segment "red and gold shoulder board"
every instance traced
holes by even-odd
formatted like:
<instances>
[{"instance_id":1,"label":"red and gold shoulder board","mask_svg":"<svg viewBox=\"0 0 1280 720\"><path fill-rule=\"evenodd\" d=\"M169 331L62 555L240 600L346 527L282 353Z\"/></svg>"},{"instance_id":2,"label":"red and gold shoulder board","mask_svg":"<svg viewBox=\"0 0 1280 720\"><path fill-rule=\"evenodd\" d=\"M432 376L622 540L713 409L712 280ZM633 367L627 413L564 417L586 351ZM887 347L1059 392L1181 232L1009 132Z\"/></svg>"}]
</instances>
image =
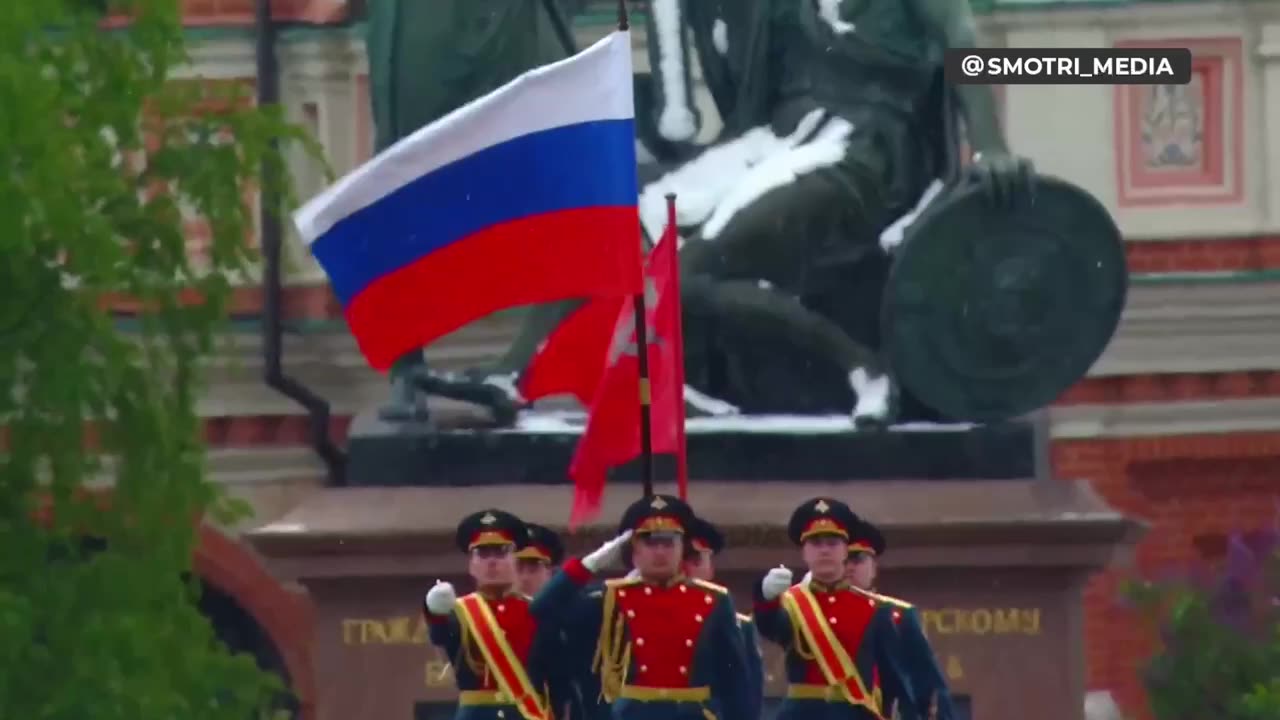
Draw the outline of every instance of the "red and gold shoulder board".
<instances>
[{"instance_id":1,"label":"red and gold shoulder board","mask_svg":"<svg viewBox=\"0 0 1280 720\"><path fill-rule=\"evenodd\" d=\"M692 584L702 589L707 590L721 594L728 594L728 589L724 586L704 580L696 579L691 579Z\"/></svg>"}]
</instances>

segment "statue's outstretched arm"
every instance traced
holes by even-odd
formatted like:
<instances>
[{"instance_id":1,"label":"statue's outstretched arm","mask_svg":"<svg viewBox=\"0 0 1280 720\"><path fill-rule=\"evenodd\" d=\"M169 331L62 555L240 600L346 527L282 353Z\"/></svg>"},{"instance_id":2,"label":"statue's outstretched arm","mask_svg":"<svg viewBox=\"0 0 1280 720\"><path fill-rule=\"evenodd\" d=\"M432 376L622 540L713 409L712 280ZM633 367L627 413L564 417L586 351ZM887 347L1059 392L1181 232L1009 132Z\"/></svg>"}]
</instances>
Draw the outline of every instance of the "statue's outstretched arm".
<instances>
[{"instance_id":1,"label":"statue's outstretched arm","mask_svg":"<svg viewBox=\"0 0 1280 720\"><path fill-rule=\"evenodd\" d=\"M994 95L988 85L965 84L957 87L970 146L974 151L986 154L1008 154L1008 147L1000 127ZM930 32L947 48L958 49L978 47L975 21L968 0L909 0Z\"/></svg>"},{"instance_id":2,"label":"statue's outstretched arm","mask_svg":"<svg viewBox=\"0 0 1280 720\"><path fill-rule=\"evenodd\" d=\"M695 108L684 0L651 0L646 15L646 37L657 112L656 121L659 134L666 141L679 143L692 141L699 133L700 119Z\"/></svg>"},{"instance_id":3,"label":"statue's outstretched arm","mask_svg":"<svg viewBox=\"0 0 1280 720\"><path fill-rule=\"evenodd\" d=\"M981 185L988 200L997 206L1013 208L1033 199L1035 190L1035 173L1031 162L1010 152L1001 128L992 91L989 85L966 84L958 86L957 90L969 146L975 153L967 172L969 178ZM946 48L955 49L976 48L977 44L975 21L967 0L909 0L932 35Z\"/></svg>"}]
</instances>

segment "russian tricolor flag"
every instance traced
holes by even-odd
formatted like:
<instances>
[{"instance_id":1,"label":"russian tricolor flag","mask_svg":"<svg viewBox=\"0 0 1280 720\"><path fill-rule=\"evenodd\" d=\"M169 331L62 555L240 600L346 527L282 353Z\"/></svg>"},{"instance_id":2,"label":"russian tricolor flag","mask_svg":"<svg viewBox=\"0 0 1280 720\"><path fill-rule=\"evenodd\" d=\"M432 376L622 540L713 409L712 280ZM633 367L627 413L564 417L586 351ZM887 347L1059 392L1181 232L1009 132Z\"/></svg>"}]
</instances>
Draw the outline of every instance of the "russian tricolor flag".
<instances>
[{"instance_id":1,"label":"russian tricolor flag","mask_svg":"<svg viewBox=\"0 0 1280 720\"><path fill-rule=\"evenodd\" d=\"M402 140L313 199L293 215L301 235L329 277L355 338L373 368L385 371L400 356L496 310L575 297L630 294L641 291L641 273L630 39L627 32L616 32L574 57L533 70Z\"/></svg>"}]
</instances>

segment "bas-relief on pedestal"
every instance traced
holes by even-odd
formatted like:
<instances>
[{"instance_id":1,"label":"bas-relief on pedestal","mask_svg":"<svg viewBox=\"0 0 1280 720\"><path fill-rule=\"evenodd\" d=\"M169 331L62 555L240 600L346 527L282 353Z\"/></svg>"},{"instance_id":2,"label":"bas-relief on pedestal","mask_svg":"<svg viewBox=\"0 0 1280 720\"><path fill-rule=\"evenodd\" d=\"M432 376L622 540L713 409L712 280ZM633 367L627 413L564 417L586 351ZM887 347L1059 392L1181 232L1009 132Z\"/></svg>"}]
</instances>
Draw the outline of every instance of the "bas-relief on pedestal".
<instances>
[{"instance_id":1,"label":"bas-relief on pedestal","mask_svg":"<svg viewBox=\"0 0 1280 720\"><path fill-rule=\"evenodd\" d=\"M1110 564L1137 538L1138 526L1104 505L1085 481L1025 477L1033 442L1028 432L1019 450L1006 444L1007 467L991 461L983 470L997 479L967 477L883 479L861 477L815 478L798 473L746 480L695 473L689 498L698 510L726 531L729 549L719 558L719 581L729 586L744 609L763 568L799 564L798 554L784 538L785 511L801 499L824 494L841 497L886 528L891 549L885 558L882 590L915 601L954 691L972 709L973 717L1019 720L1033 714L1051 720L1080 720L1084 695L1082 588L1090 574ZM278 521L249 534L276 573L305 585L316 608L313 660L321 689L317 704L322 718L407 715L415 703L448 702L455 695L444 663L423 641L418 609L422 594L437 578L465 584L465 565L450 542L459 513L498 503L539 524L563 526L571 489L565 484L515 485L499 474L482 485L341 488L318 491ZM601 521L567 539L571 552L584 552L608 536L622 509L640 491L636 483L615 482L607 495ZM777 462L820 471L813 441L800 436ZM703 453L694 467L717 470L716 458ZM476 482L475 469L463 466L458 473ZM456 476L446 467L438 480L449 484ZM965 454L936 458L945 465ZM771 666L779 660L766 649ZM769 694L781 692L774 680ZM721 465L740 462L729 456Z\"/></svg>"},{"instance_id":2,"label":"bas-relief on pedestal","mask_svg":"<svg viewBox=\"0 0 1280 720\"><path fill-rule=\"evenodd\" d=\"M975 717L1079 720L1083 705L1080 591L1086 577L1132 539L1136 526L1104 505L1082 482L1054 480L1040 471L1045 439L1023 417L1084 375L1113 333L1125 293L1125 268L1117 230L1098 202L1068 183L1039 177L1036 204L1011 202L1030 178L1024 163L997 150L966 172L957 171L956 113L992 143L993 102L943 85L923 32L861 34L849 28L906 28L898 2L848 5L839 21L799 12L802 44L759 47L707 72L723 45L708 28L727 19L728 49L736 37L767 36L769 18L749 2L722 17L690 13L691 46L667 47L651 32L653 50L682 60L650 65L687 70L689 53L696 52L730 129L764 135L797 120L836 128L850 116L890 138L903 129L871 107L901 101L917 114L919 152L877 157L906 179L897 198L869 216L818 216L831 208L807 209L789 189L758 198L795 224L720 236L694 223L684 247L687 376L696 389L740 408L726 417L690 407L689 442L692 504L730 536L722 577L743 600L761 569L799 559L782 535L788 509L807 496L836 495L883 526L891 539L883 590L918 602L957 692L968 697ZM415 702L446 701L454 695L443 666L424 644L417 609L423 592L436 578L457 579L464 567L448 541L460 514L497 502L535 523L564 526L571 490L565 473L582 417L518 409L495 375L519 371L563 308L534 310L510 353L494 367L454 376L436 373L418 356L399 366L391 404L364 412L351 428L349 486L318 491L281 519L248 534L281 575L306 585L318 610L315 642L320 718L409 717ZM423 96L398 83L434 77L403 41L410 19L369 37L374 114L397 106L396 135L432 119L390 101ZM641 175L662 178L707 154L646 121L680 99L664 94L664 77L637 77L641 139L658 148L662 167ZM801 62L822 81L796 98L821 112L800 115L761 101L778 94L733 74L744 63ZM569 540L578 549L600 539L639 490L633 468L620 468L599 521ZM716 268L759 265L782 247L813 247L813 254L790 253L779 277L744 284ZM421 413L423 392L468 399L478 406L482 421ZM907 60L896 78L915 77L914 87L879 74L870 58L896 47ZM547 47L529 42L507 46L506 64L534 66ZM871 146L849 129L841 147L852 168L863 167ZM848 188L879 187L880 179L854 169ZM845 228L822 243L802 234L818 226ZM453 86L457 104L488 88ZM854 193L853 207L871 207L872 198ZM370 11L412 7L387 0ZM944 14L957 0L930 0ZM1074 312L1085 297L1096 304L1087 313ZM851 72L862 79L855 88L842 82Z\"/></svg>"}]
</instances>

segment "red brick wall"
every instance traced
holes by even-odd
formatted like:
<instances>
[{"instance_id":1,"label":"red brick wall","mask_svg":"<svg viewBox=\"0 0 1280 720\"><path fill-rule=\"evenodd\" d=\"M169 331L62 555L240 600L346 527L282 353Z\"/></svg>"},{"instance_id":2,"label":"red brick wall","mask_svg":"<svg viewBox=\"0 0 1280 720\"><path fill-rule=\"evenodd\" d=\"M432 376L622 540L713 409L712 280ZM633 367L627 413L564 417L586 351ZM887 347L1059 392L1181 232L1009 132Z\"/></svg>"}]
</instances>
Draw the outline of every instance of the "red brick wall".
<instances>
[{"instance_id":1,"label":"red brick wall","mask_svg":"<svg viewBox=\"0 0 1280 720\"><path fill-rule=\"evenodd\" d=\"M193 25L230 25L253 24L255 0L182 0L186 23ZM348 4L342 0L273 0L272 13L277 19L321 23L339 22L347 18Z\"/></svg>"},{"instance_id":2,"label":"red brick wall","mask_svg":"<svg viewBox=\"0 0 1280 720\"><path fill-rule=\"evenodd\" d=\"M1280 236L1258 236L1252 237L1217 239L1192 239L1168 241L1130 242L1127 248L1129 270L1134 273L1240 271L1275 269L1280 268Z\"/></svg>"},{"instance_id":3,"label":"red brick wall","mask_svg":"<svg viewBox=\"0 0 1280 720\"><path fill-rule=\"evenodd\" d=\"M1108 502L1120 511L1149 522L1151 527L1137 548L1135 567L1109 570L1094 579L1086 591L1086 635L1088 687L1110 690L1127 713L1147 715L1138 673L1143 660L1154 648L1138 617L1118 603L1123 580L1138 575L1159 575L1204 560L1213 560L1223 547L1223 540L1231 531L1266 528L1275 520L1280 489L1280 432L1069 441L1055 442L1051 452L1054 471L1059 478L1087 478Z\"/></svg>"},{"instance_id":4,"label":"red brick wall","mask_svg":"<svg viewBox=\"0 0 1280 720\"><path fill-rule=\"evenodd\" d=\"M1106 404L1150 403L1240 399L1280 396L1280 371L1241 371L1220 373L1173 373L1156 375L1122 376L1092 378L1076 384L1065 393L1055 405Z\"/></svg>"}]
</instances>

